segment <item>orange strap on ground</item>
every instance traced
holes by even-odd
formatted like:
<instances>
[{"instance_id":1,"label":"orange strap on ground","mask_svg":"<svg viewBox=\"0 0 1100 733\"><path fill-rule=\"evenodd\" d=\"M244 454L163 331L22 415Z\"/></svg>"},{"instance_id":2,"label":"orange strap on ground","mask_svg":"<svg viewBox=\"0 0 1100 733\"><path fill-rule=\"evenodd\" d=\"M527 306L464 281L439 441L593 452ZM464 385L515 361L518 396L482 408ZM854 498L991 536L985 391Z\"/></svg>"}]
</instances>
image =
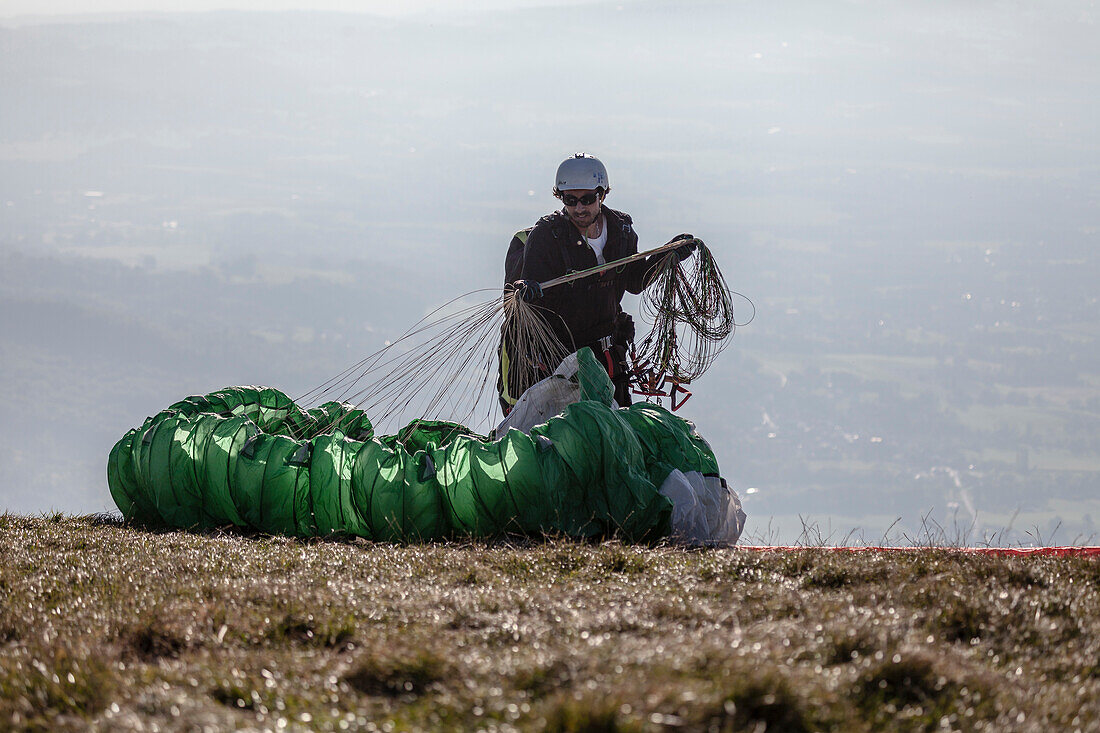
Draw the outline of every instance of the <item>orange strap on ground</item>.
<instances>
[{"instance_id":1,"label":"orange strap on ground","mask_svg":"<svg viewBox=\"0 0 1100 733\"><path fill-rule=\"evenodd\" d=\"M870 546L825 546L819 547L738 545L738 549L762 551L796 551L813 550L851 552L902 552L941 551L965 554L1011 556L1100 556L1100 546L1069 546L1022 548L977 547L892 547Z\"/></svg>"}]
</instances>

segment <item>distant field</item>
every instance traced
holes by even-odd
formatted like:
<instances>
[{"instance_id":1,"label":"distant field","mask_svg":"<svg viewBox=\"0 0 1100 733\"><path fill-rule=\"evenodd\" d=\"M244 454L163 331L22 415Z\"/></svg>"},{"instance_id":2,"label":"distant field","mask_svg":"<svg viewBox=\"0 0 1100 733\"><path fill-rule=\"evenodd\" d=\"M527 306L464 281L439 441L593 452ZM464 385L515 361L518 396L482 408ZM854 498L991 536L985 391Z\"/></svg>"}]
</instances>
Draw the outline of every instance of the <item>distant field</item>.
<instances>
[{"instance_id":1,"label":"distant field","mask_svg":"<svg viewBox=\"0 0 1100 733\"><path fill-rule=\"evenodd\" d=\"M1100 472L1100 455L1077 455L1061 450L1052 450L1030 449L1028 453L1028 464L1031 470L1052 471ZM974 454L982 461L1010 464L1016 460L1016 451L988 448Z\"/></svg>"},{"instance_id":2,"label":"distant field","mask_svg":"<svg viewBox=\"0 0 1100 733\"><path fill-rule=\"evenodd\" d=\"M1100 561L1085 559L972 557L947 552L840 554L811 549L788 552L682 549L565 542L459 543L403 547L354 542L304 542L283 538L143 532L94 518L5 516L0 517L0 728L19 730L192 730L196 729L371 730L602 730L858 731L881 730L1096 731L1100 725Z\"/></svg>"},{"instance_id":3,"label":"distant field","mask_svg":"<svg viewBox=\"0 0 1100 733\"><path fill-rule=\"evenodd\" d=\"M997 405L970 405L964 409L955 411L961 425L979 431L991 432L1000 429L1011 428L1022 435L1028 429L1036 433L1051 432L1058 434L1065 430L1066 412L1064 408L1056 407L1034 407L1023 405L1001 404Z\"/></svg>"},{"instance_id":4,"label":"distant field","mask_svg":"<svg viewBox=\"0 0 1100 733\"><path fill-rule=\"evenodd\" d=\"M846 372L866 380L893 382L899 382L904 386L933 381L932 370L937 366L937 358L929 356L895 356L870 353L847 353L843 354L829 354L820 358L819 364L822 371L835 371Z\"/></svg>"}]
</instances>

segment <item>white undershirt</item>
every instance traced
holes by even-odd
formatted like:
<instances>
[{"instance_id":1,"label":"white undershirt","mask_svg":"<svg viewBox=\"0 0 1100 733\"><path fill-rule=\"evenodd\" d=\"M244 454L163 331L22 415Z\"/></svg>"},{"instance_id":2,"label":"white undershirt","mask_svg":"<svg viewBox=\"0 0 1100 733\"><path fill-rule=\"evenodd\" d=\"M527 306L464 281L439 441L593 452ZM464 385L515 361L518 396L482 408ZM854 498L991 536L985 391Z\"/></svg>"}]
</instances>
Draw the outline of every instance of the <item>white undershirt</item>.
<instances>
[{"instance_id":1,"label":"white undershirt","mask_svg":"<svg viewBox=\"0 0 1100 733\"><path fill-rule=\"evenodd\" d=\"M606 263L603 253L607 240L607 231L606 220L601 216L600 235L594 238L588 238L585 234L585 240L592 249L596 256L597 263L602 265Z\"/></svg>"}]
</instances>

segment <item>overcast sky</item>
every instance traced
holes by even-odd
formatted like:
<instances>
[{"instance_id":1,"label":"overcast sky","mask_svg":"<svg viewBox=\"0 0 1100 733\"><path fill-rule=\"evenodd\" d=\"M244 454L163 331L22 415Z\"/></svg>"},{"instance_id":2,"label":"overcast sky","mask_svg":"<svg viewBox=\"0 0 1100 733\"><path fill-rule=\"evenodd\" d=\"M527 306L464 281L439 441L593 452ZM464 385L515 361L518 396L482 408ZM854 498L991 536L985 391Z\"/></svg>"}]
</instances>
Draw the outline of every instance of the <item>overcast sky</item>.
<instances>
[{"instance_id":1,"label":"overcast sky","mask_svg":"<svg viewBox=\"0 0 1100 733\"><path fill-rule=\"evenodd\" d=\"M0 16L89 14L131 12L197 12L217 10L283 11L288 10L306 10L367 13L390 16L409 15L424 12L456 12L554 5L581 4L593 0L463 0L459 3L452 0L404 0L398 4L390 0L318 0L311 2L300 0L99 0L93 3L82 0L0 0Z\"/></svg>"}]
</instances>

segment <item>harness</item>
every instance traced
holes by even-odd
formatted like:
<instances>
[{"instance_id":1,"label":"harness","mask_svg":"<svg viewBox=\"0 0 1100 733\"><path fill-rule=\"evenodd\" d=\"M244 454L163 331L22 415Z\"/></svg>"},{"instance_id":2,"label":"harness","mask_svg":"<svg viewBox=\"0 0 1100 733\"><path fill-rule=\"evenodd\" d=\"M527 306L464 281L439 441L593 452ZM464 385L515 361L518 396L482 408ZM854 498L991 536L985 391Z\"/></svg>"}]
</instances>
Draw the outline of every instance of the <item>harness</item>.
<instances>
[{"instance_id":1,"label":"harness","mask_svg":"<svg viewBox=\"0 0 1100 733\"><path fill-rule=\"evenodd\" d=\"M684 386L690 381L677 378L674 368L671 374L655 374L650 364L638 364L633 341L634 329L631 317L620 310L611 326L613 332L590 342L574 345L578 347L588 346L605 367L610 378L616 386L616 399L622 405L630 404L632 394L652 399L670 398L674 412L692 396ZM505 265L505 285L521 278L524 255L528 238L534 227L529 227L516 232L510 244ZM511 393L509 386L509 372L514 366L514 355L508 353L508 345L502 340L499 352L500 370L498 388L502 410L506 416L521 395ZM562 210L543 217L539 222L549 224L550 237L560 243L570 239L570 222ZM631 216L623 212L610 210L623 241L628 241L634 235ZM619 323L624 318L628 320L628 335L620 334ZM584 245L583 241L577 241L577 246ZM548 375L547 364L542 365Z\"/></svg>"}]
</instances>

